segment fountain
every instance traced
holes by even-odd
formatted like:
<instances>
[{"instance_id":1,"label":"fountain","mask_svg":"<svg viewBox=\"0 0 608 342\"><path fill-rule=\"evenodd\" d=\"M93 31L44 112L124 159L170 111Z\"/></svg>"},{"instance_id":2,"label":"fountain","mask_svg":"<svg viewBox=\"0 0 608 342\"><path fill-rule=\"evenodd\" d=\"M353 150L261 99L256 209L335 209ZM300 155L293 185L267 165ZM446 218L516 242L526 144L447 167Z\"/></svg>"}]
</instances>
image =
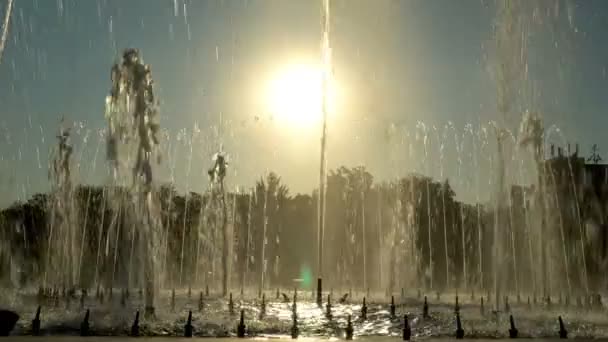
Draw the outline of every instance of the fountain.
<instances>
[{"instance_id":1,"label":"fountain","mask_svg":"<svg viewBox=\"0 0 608 342\"><path fill-rule=\"evenodd\" d=\"M70 128L61 127L58 137L58 145L51 160L51 166L49 170L49 177L53 185L52 198L49 210L51 214L46 261L45 274L43 281L43 287L49 283L55 286L73 287L77 285L76 276L77 272L78 238L77 224L74 213L76 209L73 197L74 192L71 179L71 158L73 151L70 141ZM64 122L62 119L62 127Z\"/></svg>"},{"instance_id":2,"label":"fountain","mask_svg":"<svg viewBox=\"0 0 608 342\"><path fill-rule=\"evenodd\" d=\"M225 196L224 179L226 175L228 163L220 145L220 151L213 156L214 166L208 172L212 184L211 195L211 203L218 202L221 209L221 216L222 248L222 296L227 296L229 289L229 282L230 266L229 261L231 257L229 253L231 240L230 238L231 234L229 230L228 221L228 214Z\"/></svg>"},{"instance_id":3,"label":"fountain","mask_svg":"<svg viewBox=\"0 0 608 342\"><path fill-rule=\"evenodd\" d=\"M116 239L118 240L120 230L130 226L132 230L131 241L131 253L129 273L129 279L135 271L133 264L133 253L137 248L141 266L139 276L145 288L145 316L155 316L155 296L157 292L159 272L157 266L159 239L161 224L157 201L154 194L152 158L155 153L160 164L160 154L156 154L160 143L158 135L159 129L157 103L154 94L150 66L143 63L139 51L135 49L126 49L123 54L121 63L113 66L111 75L112 85L109 95L106 99L106 118L108 122L108 159L112 172L112 186L129 186L129 191L125 193L118 191L112 194L116 215L113 220ZM129 280L129 288L133 285ZM111 281L110 287L115 286ZM138 246L134 246L137 239ZM126 183L127 178L131 184Z\"/></svg>"},{"instance_id":4,"label":"fountain","mask_svg":"<svg viewBox=\"0 0 608 342\"><path fill-rule=\"evenodd\" d=\"M233 155L229 163L223 142L232 147L229 135L209 138L204 127L161 130L150 68L136 49L127 49L113 67L105 111L108 128L99 130L85 122L68 125L63 119L49 164L49 192L2 210L0 218L0 268L3 292L0 298L34 321L16 323L16 335L62 334L185 335L231 336L240 311L236 336L302 336L335 337L345 331L348 338L379 335L404 338L454 335L461 339L467 325L467 337L556 336L555 325L543 326L538 321L564 315L572 336L606 335L597 311L602 305L602 281L592 273L605 269L602 223L605 218L601 176L605 170L598 155L592 156L593 168L571 155L545 156L546 142L562 133L556 125L545 128L539 114L524 113L519 132L509 129L509 115L519 114L517 86L526 57L525 39L526 29L520 25L516 8L504 7L496 43L506 52L498 70L498 121L467 123L462 129L452 122L390 123L390 149L409 156L414 173L408 174L394 163L392 180L378 172L375 180L364 165L331 169L327 165L329 107L326 93L332 82L330 34L330 0L323 0L322 41L323 87L319 190L314 195L281 193L280 177L269 170L248 194L232 187ZM108 178L104 186L86 185L95 179L80 166L105 143L107 148ZM3 172L14 173L22 150L35 148L27 143L1 155ZM283 292L295 286L301 297L297 305ZM185 180L177 183L174 169L182 163ZM221 141L209 164L210 149L199 154L202 145L215 147ZM580 303L577 309L567 305L574 294ZM197 183L193 177L201 174L210 181ZM400 303L395 303L395 289L401 289ZM461 198L461 190L470 190L470 199ZM161 183L166 170L171 184ZM29 186L25 180L9 189ZM276 288L276 298L264 292ZM332 294L346 293L332 302ZM426 297L434 298L431 311ZM159 166L161 155L169 160ZM510 60L517 51L520 60ZM566 331L560 316L560 331ZM531 161L525 148L532 150Z\"/></svg>"}]
</instances>

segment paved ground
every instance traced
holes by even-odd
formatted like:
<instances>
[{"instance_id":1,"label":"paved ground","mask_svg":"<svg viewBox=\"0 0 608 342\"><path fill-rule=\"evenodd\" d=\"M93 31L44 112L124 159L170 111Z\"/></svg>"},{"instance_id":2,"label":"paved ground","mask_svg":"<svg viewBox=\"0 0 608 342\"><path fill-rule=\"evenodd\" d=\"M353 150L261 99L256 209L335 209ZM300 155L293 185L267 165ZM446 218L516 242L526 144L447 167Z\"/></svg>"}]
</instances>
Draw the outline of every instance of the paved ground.
<instances>
[{"instance_id":1,"label":"paved ground","mask_svg":"<svg viewBox=\"0 0 608 342\"><path fill-rule=\"evenodd\" d=\"M348 315L352 315L355 339L359 341L400 341L404 315L408 315L414 340L441 341L452 340L455 331L454 306L455 299L453 295L445 295L440 302L435 298L429 301L429 318L422 318L422 301L415 297L397 298L396 319L389 316L389 301L384 297L368 302L367 320L360 319L361 298L357 297L348 303L332 305L332 319L326 318L326 309L304 299L297 304L298 324L302 336L314 336L300 339L307 341L343 340ZM189 296L184 292L178 292L173 306L167 293L159 302L158 319L153 321L140 320L140 329L141 339L159 341L180 339L168 336L182 336L189 309L193 312L192 322L195 337L233 342L240 309L245 310L247 329L251 336L264 336L255 339L288 339L292 323L292 304L269 298L266 303L266 314L260 318L260 300L253 298L243 300L235 298L235 314L229 314L226 298L204 298L203 308L199 311L198 295ZM13 300L9 308L17 311L21 317L12 334L19 337L8 337L24 341L34 340L65 341L133 341L128 336L136 310L142 310L142 303L136 296L122 305L117 295L111 302L107 298L102 304L91 296L81 307L77 300L44 303L41 313L41 333L46 337L38 338L27 337L31 334L31 322L38 303L33 295L10 295ZM547 340L558 336L558 316L562 316L571 339L608 337L608 310L604 307L595 309L576 305L561 305L558 301L549 307L544 304L513 303L508 313L493 314L487 307L482 315L478 301L460 298L460 314L466 337L474 337L479 341L494 341L508 338L509 314L513 315L521 338L532 337ZM119 336L115 337L78 337L85 309L90 309L91 334L98 336Z\"/></svg>"},{"instance_id":2,"label":"paved ground","mask_svg":"<svg viewBox=\"0 0 608 342\"><path fill-rule=\"evenodd\" d=\"M2 338L2 341L35 342L45 341L54 342L115 342L133 342L133 338L125 337L58 337L24 337L12 337ZM190 341L193 339L180 338L146 337L148 338L138 338L137 341L167 342ZM392 337L366 337L362 338L357 338L354 340L361 342L378 342L401 341L400 338ZM208 342L241 342L247 340L232 338L194 338ZM324 341L335 341L338 339L301 338L298 340L307 342ZM454 340L449 338L439 339L417 339L432 342L446 342ZM482 342L493 342L502 341L499 339L476 339L473 341ZM559 341L559 339L535 339L532 341ZM255 338L255 340L280 340L277 338ZM524 341L529 339L519 339ZM287 338L285 341L289 341Z\"/></svg>"}]
</instances>

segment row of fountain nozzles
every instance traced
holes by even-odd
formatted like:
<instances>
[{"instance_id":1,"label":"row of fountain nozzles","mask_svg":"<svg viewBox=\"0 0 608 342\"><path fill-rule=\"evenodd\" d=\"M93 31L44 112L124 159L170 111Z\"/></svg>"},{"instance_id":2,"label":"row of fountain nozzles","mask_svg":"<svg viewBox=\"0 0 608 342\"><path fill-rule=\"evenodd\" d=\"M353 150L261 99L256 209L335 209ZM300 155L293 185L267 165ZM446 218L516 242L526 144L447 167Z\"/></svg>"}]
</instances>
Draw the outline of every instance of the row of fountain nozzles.
<instances>
[{"instance_id":1,"label":"row of fountain nozzles","mask_svg":"<svg viewBox=\"0 0 608 342\"><path fill-rule=\"evenodd\" d=\"M91 336L91 330L89 320L91 311L87 310L80 326L80 336ZM35 317L32 321L32 335L37 336L41 335L41 323L40 316L42 307L38 307ZM236 329L237 337L242 338L246 337L245 310L240 310L240 319ZM291 337L295 339L299 337L299 330L297 321L296 306L295 300L292 309L294 314L292 315L293 324L291 328ZM402 333L402 339L409 341L412 334L412 330L409 324L408 316L404 314ZM187 320L184 329L184 337L192 337L194 333L194 329L192 323L192 311L189 311ZM130 336L136 337L140 336L140 329L139 322L140 314L137 310L130 332ZM465 335L460 316L460 313L456 313L456 330L455 335L456 339L463 339ZM345 338L348 340L353 340L354 330L350 314L347 319L347 325L345 329ZM559 327L558 336L563 339L568 338L568 332L563 321L561 316L558 317ZM514 318L510 314L510 327L508 331L510 338L517 338L519 334L518 330L515 326ZM424 312L428 315L428 311Z\"/></svg>"},{"instance_id":2,"label":"row of fountain nozzles","mask_svg":"<svg viewBox=\"0 0 608 342\"><path fill-rule=\"evenodd\" d=\"M293 299L292 314L293 325L291 330L292 336L297 337L299 333L297 322L297 293L294 293ZM32 326L34 334L39 334L40 324L40 306L36 312L36 317L32 322ZM81 326L81 333L86 336L89 331L89 313L88 310ZM457 319L458 331L462 330L460 323L460 308L457 295L454 309ZM430 318L428 301L425 295L423 309L423 318L426 319ZM396 309L394 296L391 296L390 313L393 320L396 316ZM260 307L260 319L263 319L266 310L265 295L262 295L262 301ZM365 296L361 309L361 320L367 319L367 306ZM139 331L139 313L137 313L132 332L133 335L137 335ZM326 310L328 319L332 319L331 306L331 295L328 295L328 300ZM232 293L230 293L228 308L231 314L234 314L234 302L232 297ZM405 316L404 325L404 337L411 334L407 320L407 316ZM350 315L349 315L348 324L346 329L347 337L352 335L352 324ZM187 327L186 331L192 331L191 321L192 319L190 311ZM240 325L244 327L244 311L241 309L241 320ZM509 311L508 301L508 297L505 297L505 310ZM173 289L172 294L172 305L174 308L175 300L175 292ZM199 310L202 310L202 291L199 300ZM560 332L564 332L563 323L560 317ZM511 330L515 331L513 319L511 316ZM86 297L86 290L83 290L81 298ZM481 309L483 315L483 303L483 296L481 299ZM128 289L123 292L123 298L126 297ZM550 303L550 297L546 300ZM462 335L458 332L457 336ZM341 301L345 300L344 296Z\"/></svg>"}]
</instances>

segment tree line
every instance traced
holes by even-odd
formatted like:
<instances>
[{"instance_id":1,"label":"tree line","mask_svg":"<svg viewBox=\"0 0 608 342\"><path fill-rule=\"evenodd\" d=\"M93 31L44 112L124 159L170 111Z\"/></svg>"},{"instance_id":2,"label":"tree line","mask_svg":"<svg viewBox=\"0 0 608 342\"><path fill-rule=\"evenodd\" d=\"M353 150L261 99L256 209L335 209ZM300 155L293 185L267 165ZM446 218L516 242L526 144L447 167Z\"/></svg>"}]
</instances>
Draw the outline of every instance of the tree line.
<instances>
[{"instance_id":1,"label":"tree line","mask_svg":"<svg viewBox=\"0 0 608 342\"><path fill-rule=\"evenodd\" d=\"M393 181L377 182L365 167L342 167L329 171L327 178L323 268L326 288L364 290L371 288L392 291L402 288L430 288L438 291L448 288L485 290L491 288L494 277L492 260L494 248L492 244L497 211L480 204L471 205L457 201L448 180L437 181L425 176L412 174ZM231 240L230 281L232 288L292 288L305 273L316 274L318 237L317 233L317 190L311 194L291 194L279 175L270 172L259 179L250 191L226 193L229 232ZM163 184L155 192L162 220L161 244L158 253L163 287L217 287L220 281L222 227L217 223L220 213L211 193L178 193L171 184ZM108 193L113 190L103 186L77 185L72 195L77 205L77 229L84 230L79 285L85 287L101 284L115 287L135 284L126 276L138 263L131 253L134 227L112 227L110 218L116 215ZM49 194L36 194L26 202L14 204L0 212L0 278L7 279L13 262L22 270L22 282L39 282L44 271L49 235ZM505 273L515 275L505 285L507 291L533 291L532 276L535 254L528 250L530 235L523 192L511 191L509 218L498 230L504 235L502 263Z\"/></svg>"}]
</instances>

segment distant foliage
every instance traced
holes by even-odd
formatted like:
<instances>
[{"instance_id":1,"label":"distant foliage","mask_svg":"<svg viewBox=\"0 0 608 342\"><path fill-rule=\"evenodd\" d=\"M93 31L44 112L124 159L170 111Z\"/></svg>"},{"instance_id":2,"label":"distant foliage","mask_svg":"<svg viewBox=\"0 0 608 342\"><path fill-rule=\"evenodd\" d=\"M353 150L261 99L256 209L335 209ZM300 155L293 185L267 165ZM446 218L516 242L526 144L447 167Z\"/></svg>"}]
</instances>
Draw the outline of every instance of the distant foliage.
<instances>
[{"instance_id":1,"label":"distant foliage","mask_svg":"<svg viewBox=\"0 0 608 342\"><path fill-rule=\"evenodd\" d=\"M432 277L434 289L448 285L445 272L448 266L451 286L490 286L492 278L491 267L494 213L481 205L470 205L459 202L448 180L440 182L415 174L388 182L374 183L374 177L363 167L342 167L329 171L327 178L326 227L324 238L324 267L327 286L361 288L365 283L368 287L394 289L412 286L429 286ZM291 287L304 270L315 272L318 241L317 230L317 193L292 195L278 174L271 172L259 179L250 191L226 194L228 218L233 244L231 257L233 285L256 286L263 268L262 249L265 245L266 286ZM160 262L164 271L163 280L165 286L184 286L188 284L219 284L219 263L222 233L209 203L210 193L179 194L171 184L162 184L155 192L162 220ZM111 277L127 270L133 227L120 227L117 233L111 231L111 219L115 217L108 193L112 191L119 193L127 189L83 185L75 188L78 219L85 232L80 286L92 286L97 276L103 284L124 283L126 279ZM11 260L16 261L27 276L24 282L36 282L43 271L49 231L48 194L35 194L28 202L16 203L0 212L0 280L8 274ZM521 192L512 192L509 232L513 234L506 244L514 243L522 248L505 248L508 252L504 265L511 270L515 258L522 273L532 272L528 265L535 262L527 247L527 224L524 198ZM520 279L519 286L531 286L526 279ZM568 248L577 248L577 240L573 238ZM583 220L590 215L582 208ZM263 229L266 219L266 235Z\"/></svg>"}]
</instances>

